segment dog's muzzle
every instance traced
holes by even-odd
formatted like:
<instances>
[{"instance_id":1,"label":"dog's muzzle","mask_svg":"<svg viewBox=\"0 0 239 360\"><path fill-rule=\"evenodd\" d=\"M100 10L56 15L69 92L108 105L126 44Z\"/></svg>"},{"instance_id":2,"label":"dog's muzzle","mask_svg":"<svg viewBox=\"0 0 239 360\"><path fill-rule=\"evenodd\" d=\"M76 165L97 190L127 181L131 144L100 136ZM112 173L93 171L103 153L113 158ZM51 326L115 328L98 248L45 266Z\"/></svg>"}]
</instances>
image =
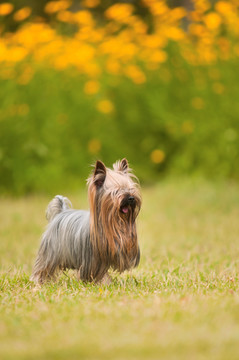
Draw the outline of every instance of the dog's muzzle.
<instances>
[{"instance_id":1,"label":"dog's muzzle","mask_svg":"<svg viewBox=\"0 0 239 360\"><path fill-rule=\"evenodd\" d=\"M127 214L128 213L130 208L133 209L135 208L136 202L135 198L134 196L130 196L126 198L122 201L122 203L120 207L120 211L125 214Z\"/></svg>"}]
</instances>

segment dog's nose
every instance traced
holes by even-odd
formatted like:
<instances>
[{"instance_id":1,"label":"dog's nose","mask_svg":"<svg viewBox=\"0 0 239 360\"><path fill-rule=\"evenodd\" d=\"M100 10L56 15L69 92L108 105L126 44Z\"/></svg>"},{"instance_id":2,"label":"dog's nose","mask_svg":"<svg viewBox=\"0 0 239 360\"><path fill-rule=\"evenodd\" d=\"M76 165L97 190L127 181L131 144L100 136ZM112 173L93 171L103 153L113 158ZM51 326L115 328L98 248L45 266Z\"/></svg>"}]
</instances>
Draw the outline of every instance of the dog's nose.
<instances>
[{"instance_id":1,"label":"dog's nose","mask_svg":"<svg viewBox=\"0 0 239 360\"><path fill-rule=\"evenodd\" d=\"M131 204L135 202L135 200L134 196L130 196L128 199L128 202Z\"/></svg>"}]
</instances>

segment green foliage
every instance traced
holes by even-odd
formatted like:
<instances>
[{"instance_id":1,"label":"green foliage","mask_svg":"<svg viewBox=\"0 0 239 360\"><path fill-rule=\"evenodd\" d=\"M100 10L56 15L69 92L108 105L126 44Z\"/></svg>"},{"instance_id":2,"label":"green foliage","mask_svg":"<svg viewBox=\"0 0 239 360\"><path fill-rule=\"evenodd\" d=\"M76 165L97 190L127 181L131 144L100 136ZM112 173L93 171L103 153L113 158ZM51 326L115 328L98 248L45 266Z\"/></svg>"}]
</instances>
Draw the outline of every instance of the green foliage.
<instances>
[{"instance_id":1,"label":"green foliage","mask_svg":"<svg viewBox=\"0 0 239 360\"><path fill-rule=\"evenodd\" d=\"M59 72L45 68L35 68L33 79L24 85L17 83L16 79L0 79L0 191L21 194L37 191L46 192L59 191L63 188L75 188L79 183L83 184L90 171L90 165L99 157L109 166L118 158L127 157L142 182L153 182L161 176L169 174L173 175L195 173L210 177L239 178L239 172L237 165L239 154L238 138L239 132L239 106L238 63L233 60L208 66L194 67L186 64L175 49L171 49L168 62L157 71L147 73L147 82L138 86L126 78L115 78L110 75L103 75L99 93L91 95L85 93L85 79L72 70ZM103 100L109 102L112 109L99 110L99 103ZM153 155L155 150L163 154L162 158ZM19 68L19 76L23 71Z\"/></svg>"}]
</instances>

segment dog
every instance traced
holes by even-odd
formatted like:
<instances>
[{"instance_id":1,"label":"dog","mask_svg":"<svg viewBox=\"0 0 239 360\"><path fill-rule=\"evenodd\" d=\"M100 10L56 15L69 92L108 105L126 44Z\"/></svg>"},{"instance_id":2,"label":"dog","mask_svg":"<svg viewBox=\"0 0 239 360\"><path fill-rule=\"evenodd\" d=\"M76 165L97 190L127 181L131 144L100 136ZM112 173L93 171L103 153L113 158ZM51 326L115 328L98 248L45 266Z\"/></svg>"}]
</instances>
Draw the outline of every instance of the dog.
<instances>
[{"instance_id":1,"label":"dog","mask_svg":"<svg viewBox=\"0 0 239 360\"><path fill-rule=\"evenodd\" d=\"M69 200L65 197L58 195L49 203L46 213L47 219L49 223L43 235L31 278L36 283L42 283L49 279L54 279L59 270L72 269L77 270L77 278L85 282L100 282L109 277L108 272L110 268L121 273L137 266L140 260L140 251L135 223L141 207L141 196L138 180L129 167L128 162L125 158L113 164L113 169L107 168L104 163L98 160L91 175L88 179L88 192L90 211L73 209Z\"/></svg>"}]
</instances>

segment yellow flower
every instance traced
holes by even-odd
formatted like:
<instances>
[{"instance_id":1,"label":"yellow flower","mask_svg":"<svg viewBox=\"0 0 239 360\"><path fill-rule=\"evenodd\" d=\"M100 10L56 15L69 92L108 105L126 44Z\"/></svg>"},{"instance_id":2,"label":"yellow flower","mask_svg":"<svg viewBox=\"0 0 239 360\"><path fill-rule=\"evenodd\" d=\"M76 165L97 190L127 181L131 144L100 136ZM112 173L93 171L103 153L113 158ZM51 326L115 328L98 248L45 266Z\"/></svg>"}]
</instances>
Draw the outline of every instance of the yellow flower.
<instances>
[{"instance_id":1,"label":"yellow flower","mask_svg":"<svg viewBox=\"0 0 239 360\"><path fill-rule=\"evenodd\" d=\"M176 41L184 39L185 35L182 29L179 28L175 26L171 26L167 28L167 34L168 38Z\"/></svg>"},{"instance_id":2,"label":"yellow flower","mask_svg":"<svg viewBox=\"0 0 239 360\"><path fill-rule=\"evenodd\" d=\"M84 91L85 93L90 95L92 94L96 94L99 90L100 86L99 82L92 80L91 80L87 82L86 83L84 87Z\"/></svg>"},{"instance_id":3,"label":"yellow flower","mask_svg":"<svg viewBox=\"0 0 239 360\"><path fill-rule=\"evenodd\" d=\"M18 46L12 47L8 54L7 60L11 62L17 62L21 61L27 56L28 52L29 51L25 48Z\"/></svg>"},{"instance_id":4,"label":"yellow flower","mask_svg":"<svg viewBox=\"0 0 239 360\"><path fill-rule=\"evenodd\" d=\"M204 35L205 33L205 26L204 26L200 24L195 24L193 23L189 25L189 30L190 34L194 35L195 36L200 37Z\"/></svg>"},{"instance_id":5,"label":"yellow flower","mask_svg":"<svg viewBox=\"0 0 239 360\"><path fill-rule=\"evenodd\" d=\"M104 100L99 101L97 105L97 109L101 112L105 114L109 114L110 113L114 110L114 106L112 102L106 99Z\"/></svg>"},{"instance_id":6,"label":"yellow flower","mask_svg":"<svg viewBox=\"0 0 239 360\"><path fill-rule=\"evenodd\" d=\"M134 8L131 4L127 4L117 3L108 8L105 12L105 16L110 19L113 19L120 22L122 21L124 22L126 21L128 17L130 17L134 9Z\"/></svg>"},{"instance_id":7,"label":"yellow flower","mask_svg":"<svg viewBox=\"0 0 239 360\"><path fill-rule=\"evenodd\" d=\"M182 124L182 130L185 134L189 134L193 132L194 128L194 126L191 121L184 121Z\"/></svg>"},{"instance_id":8,"label":"yellow flower","mask_svg":"<svg viewBox=\"0 0 239 360\"><path fill-rule=\"evenodd\" d=\"M177 7L173 9L171 9L170 14L170 19L176 21L181 19L185 17L187 14L186 10L182 7Z\"/></svg>"},{"instance_id":9,"label":"yellow flower","mask_svg":"<svg viewBox=\"0 0 239 360\"><path fill-rule=\"evenodd\" d=\"M192 107L198 110L202 109L203 107L204 109L204 101L203 99L199 97L196 97L192 99L191 103Z\"/></svg>"},{"instance_id":10,"label":"yellow flower","mask_svg":"<svg viewBox=\"0 0 239 360\"><path fill-rule=\"evenodd\" d=\"M194 3L196 11L203 13L205 13L211 6L210 2L207 0L194 0Z\"/></svg>"},{"instance_id":11,"label":"yellow flower","mask_svg":"<svg viewBox=\"0 0 239 360\"><path fill-rule=\"evenodd\" d=\"M228 14L232 13L233 9L233 5L230 2L226 1L220 1L215 3L215 7L216 11L222 14L222 15L227 14Z\"/></svg>"},{"instance_id":12,"label":"yellow flower","mask_svg":"<svg viewBox=\"0 0 239 360\"><path fill-rule=\"evenodd\" d=\"M131 20L132 18L133 22L131 22L131 26L132 26L135 33L138 34L143 35L141 34L146 34L147 30L147 26L143 21L136 17L132 16L131 15Z\"/></svg>"},{"instance_id":13,"label":"yellow flower","mask_svg":"<svg viewBox=\"0 0 239 360\"><path fill-rule=\"evenodd\" d=\"M167 59L167 54L166 52L161 50L157 50L157 51L152 52L150 56L148 58L149 61L155 63L162 63L166 61Z\"/></svg>"},{"instance_id":14,"label":"yellow flower","mask_svg":"<svg viewBox=\"0 0 239 360\"><path fill-rule=\"evenodd\" d=\"M164 46L166 42L166 38L158 34L151 34L143 37L141 41L142 41L143 46L147 47L151 49L152 48L156 48Z\"/></svg>"},{"instance_id":15,"label":"yellow flower","mask_svg":"<svg viewBox=\"0 0 239 360\"><path fill-rule=\"evenodd\" d=\"M130 78L137 84L141 84L145 82L146 81L146 77L144 73L135 65L130 65L126 67L125 71L126 75Z\"/></svg>"},{"instance_id":16,"label":"yellow flower","mask_svg":"<svg viewBox=\"0 0 239 360\"><path fill-rule=\"evenodd\" d=\"M83 4L85 7L92 8L96 7L100 4L100 0L84 0Z\"/></svg>"},{"instance_id":17,"label":"yellow flower","mask_svg":"<svg viewBox=\"0 0 239 360\"><path fill-rule=\"evenodd\" d=\"M221 58L225 60L229 59L230 51L230 43L228 39L224 37L221 37L220 39L219 37L218 44L221 51Z\"/></svg>"},{"instance_id":18,"label":"yellow flower","mask_svg":"<svg viewBox=\"0 0 239 360\"><path fill-rule=\"evenodd\" d=\"M168 12L168 8L165 2L159 1L150 1L149 3L150 9L152 14L156 16L161 16ZM146 2L147 4L147 1Z\"/></svg>"},{"instance_id":19,"label":"yellow flower","mask_svg":"<svg viewBox=\"0 0 239 360\"><path fill-rule=\"evenodd\" d=\"M107 61L106 66L106 68L109 73L114 74L114 75L119 74L120 70L120 66L119 62L111 58Z\"/></svg>"},{"instance_id":20,"label":"yellow flower","mask_svg":"<svg viewBox=\"0 0 239 360\"><path fill-rule=\"evenodd\" d=\"M32 11L33 10L29 7L25 7L15 12L13 16L13 19L18 22L22 21L29 17Z\"/></svg>"},{"instance_id":21,"label":"yellow flower","mask_svg":"<svg viewBox=\"0 0 239 360\"><path fill-rule=\"evenodd\" d=\"M89 77L94 78L98 77L101 73L101 69L99 65L98 64L93 62L90 62L84 65L84 69L85 75L86 73Z\"/></svg>"},{"instance_id":22,"label":"yellow flower","mask_svg":"<svg viewBox=\"0 0 239 360\"><path fill-rule=\"evenodd\" d=\"M74 14L72 12L68 11L59 11L57 15L57 19L63 22L71 23L74 22Z\"/></svg>"},{"instance_id":23,"label":"yellow flower","mask_svg":"<svg viewBox=\"0 0 239 360\"><path fill-rule=\"evenodd\" d=\"M66 69L68 65L69 65L68 60L63 54L60 55L55 57L54 60L54 67L58 70L62 70Z\"/></svg>"},{"instance_id":24,"label":"yellow flower","mask_svg":"<svg viewBox=\"0 0 239 360\"><path fill-rule=\"evenodd\" d=\"M90 12L86 10L83 10L79 11L74 14L74 18L76 22L82 25L86 25L93 26L94 22L92 16Z\"/></svg>"},{"instance_id":25,"label":"yellow flower","mask_svg":"<svg viewBox=\"0 0 239 360\"><path fill-rule=\"evenodd\" d=\"M50 14L55 13L60 11L65 10L70 7L71 3L71 1L62 0L60 1L51 1L46 4L44 9L46 13Z\"/></svg>"},{"instance_id":26,"label":"yellow flower","mask_svg":"<svg viewBox=\"0 0 239 360\"><path fill-rule=\"evenodd\" d=\"M220 95L221 94L224 92L224 88L223 84L222 84L218 82L217 82L215 83L214 83L212 87L213 87L213 90L215 93Z\"/></svg>"},{"instance_id":27,"label":"yellow flower","mask_svg":"<svg viewBox=\"0 0 239 360\"><path fill-rule=\"evenodd\" d=\"M11 3L4 3L0 4L0 16L4 16L9 14L13 11L14 7Z\"/></svg>"},{"instance_id":28,"label":"yellow flower","mask_svg":"<svg viewBox=\"0 0 239 360\"><path fill-rule=\"evenodd\" d=\"M221 18L217 13L213 12L211 12L204 17L204 21L208 29L212 31L215 30L217 30L221 24Z\"/></svg>"},{"instance_id":29,"label":"yellow flower","mask_svg":"<svg viewBox=\"0 0 239 360\"><path fill-rule=\"evenodd\" d=\"M21 104L18 106L17 112L20 116L24 116L28 114L30 109L28 104L23 104L25 103Z\"/></svg>"},{"instance_id":30,"label":"yellow flower","mask_svg":"<svg viewBox=\"0 0 239 360\"><path fill-rule=\"evenodd\" d=\"M101 142L97 139L91 139L88 144L88 149L91 154L97 154L101 149Z\"/></svg>"},{"instance_id":31,"label":"yellow flower","mask_svg":"<svg viewBox=\"0 0 239 360\"><path fill-rule=\"evenodd\" d=\"M217 58L217 54L212 47L208 46L204 46L202 43L202 46L199 46L198 51L199 55L199 59L200 59L202 63L205 63L209 64L214 62Z\"/></svg>"},{"instance_id":32,"label":"yellow flower","mask_svg":"<svg viewBox=\"0 0 239 360\"><path fill-rule=\"evenodd\" d=\"M164 151L163 151L159 149L156 149L152 151L150 155L150 158L153 163L158 164L162 163L165 159L165 155Z\"/></svg>"},{"instance_id":33,"label":"yellow flower","mask_svg":"<svg viewBox=\"0 0 239 360\"><path fill-rule=\"evenodd\" d=\"M200 22L201 20L201 14L199 12L195 11L191 11L188 15L189 19L193 22Z\"/></svg>"}]
</instances>

